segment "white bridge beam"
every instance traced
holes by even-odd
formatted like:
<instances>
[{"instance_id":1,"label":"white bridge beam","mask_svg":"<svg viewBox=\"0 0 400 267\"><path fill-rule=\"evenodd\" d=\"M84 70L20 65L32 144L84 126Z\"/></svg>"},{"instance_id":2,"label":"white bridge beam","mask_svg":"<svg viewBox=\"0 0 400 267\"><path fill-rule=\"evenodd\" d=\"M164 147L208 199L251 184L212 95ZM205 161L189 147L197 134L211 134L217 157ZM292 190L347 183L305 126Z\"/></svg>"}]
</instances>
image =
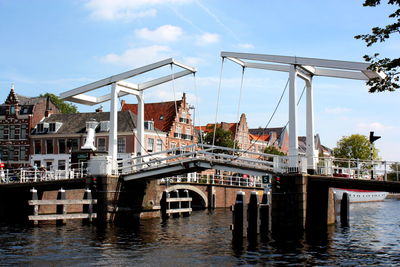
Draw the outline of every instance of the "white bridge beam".
<instances>
[{"instance_id":1,"label":"white bridge beam","mask_svg":"<svg viewBox=\"0 0 400 267\"><path fill-rule=\"evenodd\" d=\"M125 72L78 87L60 94L60 98L67 101L87 105L94 105L108 101L111 101L110 112L109 154L112 164L111 171L115 172L117 169L116 163L117 157L117 142L118 126L117 122L118 110L118 98L130 94L135 95L138 101L138 110L136 128L137 126L137 140L135 148L137 154L143 155L144 151L144 90L196 72L196 69L181 63L171 58ZM139 84L128 83L125 80L168 65L175 65L185 70ZM88 95L85 93L111 85L111 93L99 97Z\"/></svg>"},{"instance_id":2,"label":"white bridge beam","mask_svg":"<svg viewBox=\"0 0 400 267\"><path fill-rule=\"evenodd\" d=\"M315 148L314 135L313 91L312 80L313 76L320 76L362 80L368 80L372 78L385 78L384 72L379 72L368 69L371 65L367 63L345 61L289 56L228 52L221 52L221 57L226 58L243 67L288 72L290 77L289 90L289 170L297 171L298 165L298 147L297 124L297 114L296 77L298 76L306 81L307 93L306 123L307 133L306 141L307 167L312 174L316 168L316 161L314 155Z\"/></svg>"}]
</instances>

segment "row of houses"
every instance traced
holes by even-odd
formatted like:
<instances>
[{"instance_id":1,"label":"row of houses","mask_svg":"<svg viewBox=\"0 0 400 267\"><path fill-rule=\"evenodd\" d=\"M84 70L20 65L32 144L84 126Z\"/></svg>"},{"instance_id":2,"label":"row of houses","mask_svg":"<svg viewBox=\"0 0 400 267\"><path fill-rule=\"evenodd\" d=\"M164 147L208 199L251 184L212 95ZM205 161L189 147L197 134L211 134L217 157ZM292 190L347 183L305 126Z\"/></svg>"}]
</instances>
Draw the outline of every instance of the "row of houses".
<instances>
[{"instance_id":1,"label":"row of houses","mask_svg":"<svg viewBox=\"0 0 400 267\"><path fill-rule=\"evenodd\" d=\"M99 108L94 112L70 114L62 114L55 104L47 97L37 97L29 98L16 94L12 87L5 102L0 107L0 158L7 168L16 168L32 166L51 168L61 170L70 168L74 164L84 163L88 158L87 154L80 153L82 146L86 143L87 130L90 125L95 125L95 133L94 144L97 153L106 153L108 149L108 142L110 126L110 114ZM288 133L286 127L276 128L258 128L252 129L248 127L246 116L242 114L239 121L234 123L221 122L217 124L208 124L204 126L194 126L185 93L180 100L145 104L145 136L143 144L138 143L136 128L138 106L121 100L121 109L118 113L118 158L123 159L137 154L141 145L147 153L164 151L197 143L201 135L213 130L215 126L220 127L232 133L239 148L262 153L266 147L273 146L284 153L288 153ZM322 154L330 150L320 144L319 136L316 135L316 146ZM299 137L300 151L305 145L305 138Z\"/></svg>"}]
</instances>

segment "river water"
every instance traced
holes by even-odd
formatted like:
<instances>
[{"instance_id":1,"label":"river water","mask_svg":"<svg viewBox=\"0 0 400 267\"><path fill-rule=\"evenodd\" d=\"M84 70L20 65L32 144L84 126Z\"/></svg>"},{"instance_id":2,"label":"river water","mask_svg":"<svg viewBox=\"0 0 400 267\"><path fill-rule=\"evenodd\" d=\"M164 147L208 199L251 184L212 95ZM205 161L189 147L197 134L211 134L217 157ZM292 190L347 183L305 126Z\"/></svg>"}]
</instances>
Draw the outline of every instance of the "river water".
<instances>
[{"instance_id":1,"label":"river water","mask_svg":"<svg viewBox=\"0 0 400 267\"><path fill-rule=\"evenodd\" d=\"M249 245L245 240L242 246L233 245L229 225L231 221L231 212L226 209L218 209L212 212L204 211L195 212L189 217L171 219L164 223L157 219L143 220L139 226L110 227L102 228L94 226L83 226L78 222L71 222L64 226L46 225L38 227L30 227L3 225L0 228L0 266L26 265L35 266L80 266L84 265L107 266L225 266L252 265L343 265L347 266L374 265L386 266L400 265L400 200L387 200L377 203L351 204L350 217L351 215L350 227L344 229L338 225L330 228L326 234L293 238L262 241L255 245Z\"/></svg>"}]
</instances>

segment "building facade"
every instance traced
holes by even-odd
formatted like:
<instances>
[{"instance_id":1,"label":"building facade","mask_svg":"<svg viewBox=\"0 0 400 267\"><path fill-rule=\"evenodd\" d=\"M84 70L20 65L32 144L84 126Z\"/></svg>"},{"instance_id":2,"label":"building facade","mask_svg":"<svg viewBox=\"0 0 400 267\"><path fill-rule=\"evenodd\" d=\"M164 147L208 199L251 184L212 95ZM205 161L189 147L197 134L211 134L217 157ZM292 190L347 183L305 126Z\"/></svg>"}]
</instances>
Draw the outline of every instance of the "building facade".
<instances>
[{"instance_id":1,"label":"building facade","mask_svg":"<svg viewBox=\"0 0 400 267\"><path fill-rule=\"evenodd\" d=\"M58 109L48 97L26 97L16 94L13 87L12 87L6 101L0 107L0 160L5 163L5 168L11 169L29 166L30 162L31 149L30 146L30 138L32 130L41 120L53 113L59 113Z\"/></svg>"},{"instance_id":2,"label":"building facade","mask_svg":"<svg viewBox=\"0 0 400 267\"><path fill-rule=\"evenodd\" d=\"M32 133L31 140L31 164L34 166L43 166L49 169L63 170L65 169L80 168L87 160L84 156L73 158L74 153L82 151L82 147L86 141L89 123L94 123L95 127L94 145L96 153L102 153L106 154L108 150L110 123L110 113L100 111L89 113L63 114L54 114L45 119L35 127ZM118 159L124 159L132 157L136 151L135 145L136 135L136 117L131 111L122 111L118 112L117 149L117 155ZM147 143L143 144L148 152L152 152L165 150L162 144L166 142L166 133L147 125L145 132L145 139Z\"/></svg>"},{"instance_id":3,"label":"building facade","mask_svg":"<svg viewBox=\"0 0 400 267\"><path fill-rule=\"evenodd\" d=\"M167 149L172 149L191 145L197 143L197 139L194 133L194 127L190 112L190 107L186 100L186 94L184 93L181 100L177 101L173 101L150 103L145 103L144 108L144 118L147 124L153 124L154 128L166 133L166 143L164 144ZM138 109L137 104L128 104L123 99L121 111L130 111L137 115ZM152 141L145 137L146 144ZM157 144L157 146L161 146L163 144Z\"/></svg>"}]
</instances>

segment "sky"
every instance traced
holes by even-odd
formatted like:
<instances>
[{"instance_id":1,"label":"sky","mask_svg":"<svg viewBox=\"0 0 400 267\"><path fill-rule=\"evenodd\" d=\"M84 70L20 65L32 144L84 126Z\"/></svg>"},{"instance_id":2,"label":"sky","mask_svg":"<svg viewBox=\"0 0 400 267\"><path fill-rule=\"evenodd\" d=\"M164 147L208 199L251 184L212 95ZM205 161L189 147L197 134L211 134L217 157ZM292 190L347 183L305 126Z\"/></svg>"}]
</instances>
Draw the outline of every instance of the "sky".
<instances>
[{"instance_id":1,"label":"sky","mask_svg":"<svg viewBox=\"0 0 400 267\"><path fill-rule=\"evenodd\" d=\"M187 95L189 103L194 107L196 126L217 121L235 122L241 113L245 113L250 128L265 127L283 91L289 74L263 70L245 69L241 88L242 68L229 61L222 62L220 55L222 51L306 57L363 62L363 55L378 52L383 56L397 57L400 51L400 44L398 36L368 49L361 40L354 39L354 35L368 33L372 27L387 25L390 21L387 16L393 7L385 5L373 8L361 6L363 1L333 0L286 0L274 1L256 0L250 1L228 0L52 0L0 0L0 101L4 102L13 83L16 93L27 96L37 96L48 92L56 95L91 82L171 57L197 69L197 73L145 91L145 103L180 99L184 91ZM364 81L319 77L313 80L314 92L315 132L319 134L323 145L333 148L341 137L357 133L368 136L370 131L383 137L375 142L381 159L400 161L400 91L369 94ZM268 127L283 127L288 121L288 91ZM172 70L168 67L133 78L128 81L138 83L170 74ZM305 99L300 99L298 135L305 135ZM77 105L80 112L93 112L98 106ZM137 103L133 95L122 98L129 103ZM297 86L299 96L305 83L298 79ZM110 91L109 86L94 93L100 95ZM105 103L103 108L108 109L110 104Z\"/></svg>"}]
</instances>

